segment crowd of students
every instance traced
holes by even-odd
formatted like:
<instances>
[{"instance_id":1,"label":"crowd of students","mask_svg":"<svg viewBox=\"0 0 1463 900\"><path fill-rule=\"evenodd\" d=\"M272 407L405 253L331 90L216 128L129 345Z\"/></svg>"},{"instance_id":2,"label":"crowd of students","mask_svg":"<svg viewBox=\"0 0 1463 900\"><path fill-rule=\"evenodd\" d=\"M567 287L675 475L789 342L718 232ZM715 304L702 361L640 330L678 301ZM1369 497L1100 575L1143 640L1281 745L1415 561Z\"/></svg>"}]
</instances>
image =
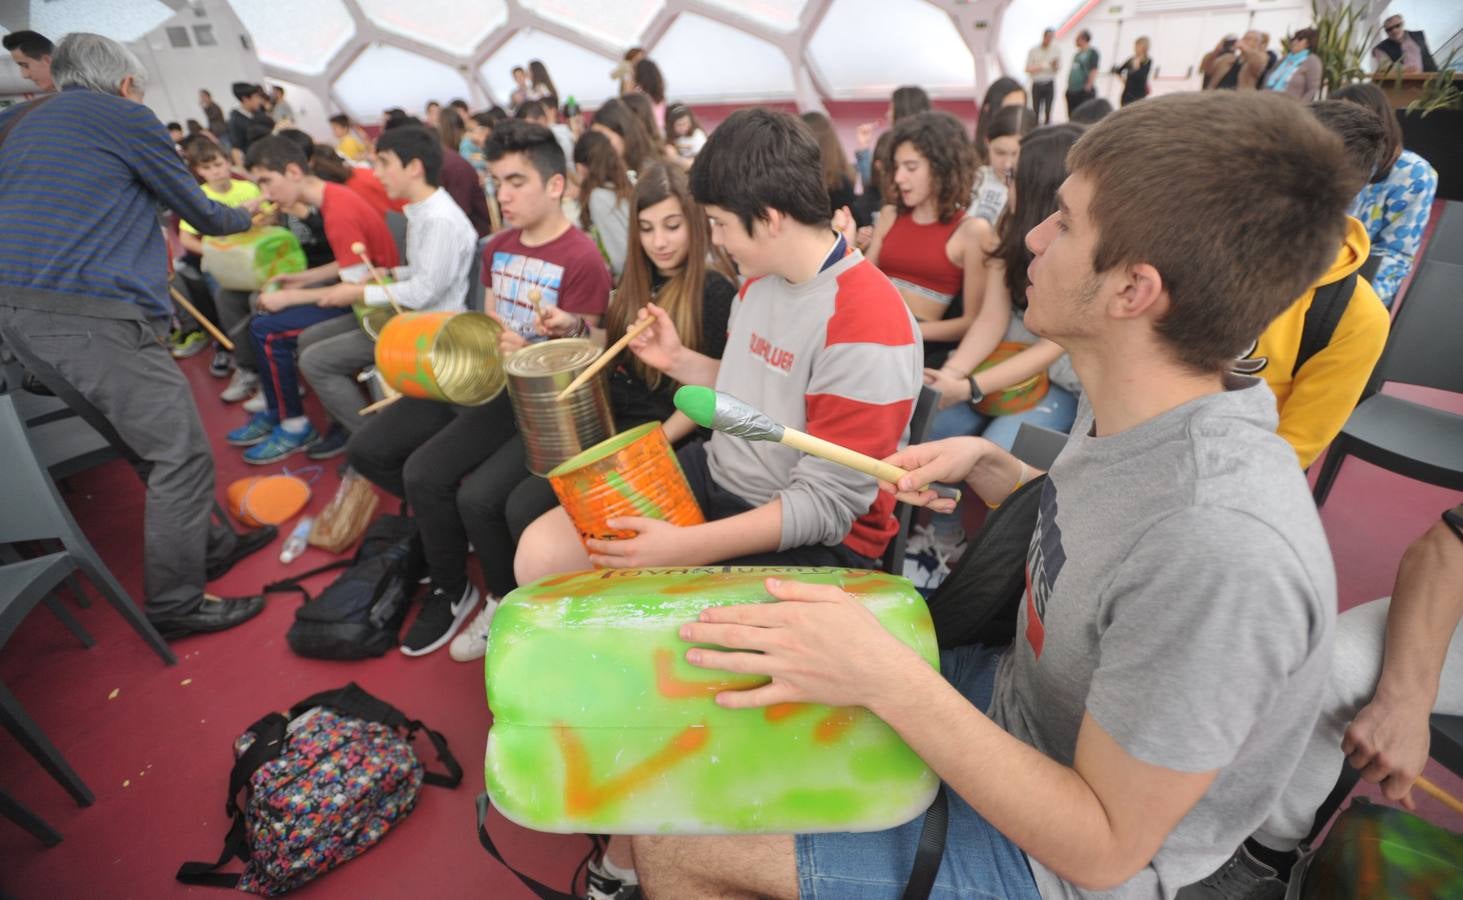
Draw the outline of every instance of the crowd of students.
<instances>
[{"instance_id":1,"label":"crowd of students","mask_svg":"<svg viewBox=\"0 0 1463 900\"><path fill-rule=\"evenodd\" d=\"M180 216L181 271L196 269L204 235L245 230L265 202L299 239L309 267L254 294L207 287L220 324L245 340L212 367L252 415L225 438L255 464L346 453L350 467L408 504L417 521L431 583L402 640L402 653L480 660L497 603L520 583L584 568L730 564L875 568L896 528L896 496L936 514L913 548L935 559L919 576L931 588L962 550L958 508L915 485L963 481L986 506L1045 476L1016 640L1005 652L963 647L932 671L840 590L769 580L777 604L709 612L683 630L691 665L770 676L766 688L718 697L727 706L804 702L866 706L892 725L950 786L950 836L936 891L1039 896L1244 896L1235 868L1271 889L1285 877L1315 785L1334 773L1341 732L1380 685L1419 684L1441 706L1462 700L1437 685L1459 644L1431 637L1417 655L1383 665L1376 647L1423 621L1457 627L1459 544L1437 536L1391 602L1336 621L1334 571L1302 473L1340 431L1385 344L1390 304L1416 256L1437 176L1403 146L1391 109L1376 87L1357 85L1308 106L1283 93L1210 91L1146 100L1147 41L1123 64L1125 109L1088 124L1046 124L1058 63L1048 35L1027 61L1032 90L1003 78L986 93L973 134L913 85L894 91L884 134L863 127L851 162L826 116L742 109L705 134L686 105L668 102L659 68L635 50L614 73L624 92L587 117L564 107L541 61L515 71L514 113L431 103L420 120L393 109L373 142L338 115L333 148L260 116L284 101L242 84L226 126L176 138L139 105L146 73L127 50L98 36L72 35L43 56L62 93L0 116L0 338L29 369L110 424L149 466L147 615L170 636L228 628L258 614L262 601L206 596L204 562L231 562L263 544L208 523L213 469L187 387L153 337L168 331L166 288L107 261L163 257L152 206L161 201ZM416 310L464 310L475 257L504 357L540 341L576 336L607 347L643 317L653 322L607 370L617 426L662 421L707 522L689 528L637 517L610 522L633 538L582 543L546 481L525 471L526 449L507 394L476 408L405 398L364 419L356 374L372 363L372 346L348 308L388 304L365 261L393 272L395 302ZM883 896L900 891L918 838L919 820L890 832L707 839L617 838L590 867L590 896ZM726 390L786 424L913 471L893 486L782 446L698 431L669 401L683 383ZM1039 473L1008 452L1022 421L1072 434L1051 472ZM1208 87L1259 86L1254 41L1207 61ZM1080 34L1067 106L1088 105L1099 58ZM914 401L925 384L941 394L931 441L907 447ZM42 199L25 179L53 181L59 145L78 161L74 187ZM59 248L44 223L60 214L89 240ZM73 127L79 119L107 122L107 153ZM300 401L308 381L332 421L312 424ZM1367 770L1405 792L1407 771L1381 764ZM1335 669L1362 672L1344 694L1327 693ZM1282 72L1292 84L1309 66L1293 45ZM400 247L386 217L400 211L407 222ZM1334 325L1317 341L1314 320L1323 306ZM1372 254L1382 257L1375 280L1357 276ZM180 333L175 356L207 342ZM92 345L66 340L85 320Z\"/></svg>"}]
</instances>

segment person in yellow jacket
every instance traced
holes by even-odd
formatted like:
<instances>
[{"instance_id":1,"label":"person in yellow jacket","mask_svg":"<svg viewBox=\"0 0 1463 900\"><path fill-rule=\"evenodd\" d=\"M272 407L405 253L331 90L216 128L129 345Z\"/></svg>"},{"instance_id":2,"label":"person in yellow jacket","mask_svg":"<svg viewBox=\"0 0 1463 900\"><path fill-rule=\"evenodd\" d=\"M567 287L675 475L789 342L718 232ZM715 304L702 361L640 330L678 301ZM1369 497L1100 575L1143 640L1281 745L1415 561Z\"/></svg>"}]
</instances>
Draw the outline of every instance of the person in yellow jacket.
<instances>
[{"instance_id":1,"label":"person in yellow jacket","mask_svg":"<svg viewBox=\"0 0 1463 900\"><path fill-rule=\"evenodd\" d=\"M1370 242L1363 224L1348 216L1346 232L1337 259L1317 283L1266 328L1251 351L1236 365L1236 371L1263 377L1275 395L1279 414L1278 434L1291 444L1303 469L1309 466L1337 435L1355 407L1384 347L1390 324L1388 312L1367 280L1359 277L1327 345L1296 369L1306 318L1318 289L1345 279L1362 267L1370 251Z\"/></svg>"}]
</instances>

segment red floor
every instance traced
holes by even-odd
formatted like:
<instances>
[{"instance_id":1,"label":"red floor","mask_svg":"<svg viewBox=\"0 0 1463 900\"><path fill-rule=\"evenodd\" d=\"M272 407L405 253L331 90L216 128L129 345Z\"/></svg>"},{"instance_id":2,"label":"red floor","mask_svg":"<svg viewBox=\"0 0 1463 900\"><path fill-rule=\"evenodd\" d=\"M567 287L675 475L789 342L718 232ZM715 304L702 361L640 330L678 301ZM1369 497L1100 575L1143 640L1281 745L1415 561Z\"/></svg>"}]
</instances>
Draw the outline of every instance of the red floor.
<instances>
[{"instance_id":1,"label":"red floor","mask_svg":"<svg viewBox=\"0 0 1463 900\"><path fill-rule=\"evenodd\" d=\"M444 651L420 660L395 653L357 664L301 660L283 641L297 600L282 594L256 620L227 633L177 641L178 666L165 667L102 601L77 614L99 643L84 652L54 618L40 611L29 617L9 643L0 664L2 678L97 795L96 805L80 809L9 737L0 739L0 784L63 833L63 844L48 850L10 823L0 822L0 891L20 898L91 896L150 898L214 893L215 889L182 887L172 879L180 862L215 859L228 825L222 811L232 740L240 730L268 711L352 680L444 733L468 774L455 792L425 787L418 808L380 846L300 892L317 897L457 896L531 897L476 843L472 797L482 789L481 759L488 726L480 665L455 664ZM1323 514L1338 569L1342 609L1390 592L1400 552L1446 508L1463 498L1351 459L1344 467ZM113 463L72 479L68 500L81 526L133 597L141 597L140 542L141 486L124 464ZM507 853L541 880L563 886L587 846L582 838L531 834L496 818L494 831ZM278 565L278 541L211 586L220 594L256 592L264 582L323 563L326 555L313 549L287 569ZM206 355L183 363L210 434L217 436L243 419L215 397L223 384L208 377ZM215 439L220 485L258 471L242 463L236 450ZM1421 815L1460 831L1463 819L1421 796ZM310 507L317 512L334 491L333 466L327 466ZM1463 782L1432 764L1426 777L1463 796Z\"/></svg>"}]
</instances>

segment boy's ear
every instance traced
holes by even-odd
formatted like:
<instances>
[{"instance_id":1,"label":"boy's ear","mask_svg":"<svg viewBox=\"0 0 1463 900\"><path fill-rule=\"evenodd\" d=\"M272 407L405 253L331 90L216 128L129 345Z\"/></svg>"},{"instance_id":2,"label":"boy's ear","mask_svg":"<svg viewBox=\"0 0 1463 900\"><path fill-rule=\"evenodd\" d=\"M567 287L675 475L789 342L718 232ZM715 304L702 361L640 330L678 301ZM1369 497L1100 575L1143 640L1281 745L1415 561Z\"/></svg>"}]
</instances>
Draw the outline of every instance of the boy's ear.
<instances>
[{"instance_id":1,"label":"boy's ear","mask_svg":"<svg viewBox=\"0 0 1463 900\"><path fill-rule=\"evenodd\" d=\"M761 221L765 223L766 231L768 236L774 238L780 237L787 217L780 211L766 206L762 212L762 217ZM757 220L753 220L753 233L757 224Z\"/></svg>"},{"instance_id":2,"label":"boy's ear","mask_svg":"<svg viewBox=\"0 0 1463 900\"><path fill-rule=\"evenodd\" d=\"M548 179L545 186L550 196L556 199L562 199L565 191L567 180L565 175L556 173Z\"/></svg>"}]
</instances>

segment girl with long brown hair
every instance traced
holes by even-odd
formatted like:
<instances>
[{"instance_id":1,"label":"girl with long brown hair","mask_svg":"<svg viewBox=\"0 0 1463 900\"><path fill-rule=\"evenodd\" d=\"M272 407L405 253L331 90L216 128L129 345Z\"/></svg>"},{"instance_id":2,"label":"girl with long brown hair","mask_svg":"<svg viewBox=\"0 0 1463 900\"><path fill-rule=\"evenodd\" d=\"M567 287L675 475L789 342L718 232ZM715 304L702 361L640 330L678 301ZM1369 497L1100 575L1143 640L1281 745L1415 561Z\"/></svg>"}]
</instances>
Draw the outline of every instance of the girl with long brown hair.
<instances>
[{"instance_id":1,"label":"girl with long brown hair","mask_svg":"<svg viewBox=\"0 0 1463 900\"><path fill-rule=\"evenodd\" d=\"M829 195L831 211L835 212L847 206L851 212L855 201L853 187L853 168L829 118L822 113L812 111L802 114L801 118L819 144L824 183ZM858 226L866 225L868 221L858 221Z\"/></svg>"},{"instance_id":2,"label":"girl with long brown hair","mask_svg":"<svg viewBox=\"0 0 1463 900\"><path fill-rule=\"evenodd\" d=\"M573 159L580 187L580 205L579 226L595 238L608 263L614 277L618 279L624 270L629 239L630 201L633 190L626 168L608 138L601 133L590 131L581 136L574 146Z\"/></svg>"},{"instance_id":3,"label":"girl with long brown hair","mask_svg":"<svg viewBox=\"0 0 1463 900\"><path fill-rule=\"evenodd\" d=\"M627 170L635 172L661 159L661 155L652 138L634 111L619 98L609 98L595 111L591 124L591 130L604 134L612 143L624 162Z\"/></svg>"}]
</instances>

